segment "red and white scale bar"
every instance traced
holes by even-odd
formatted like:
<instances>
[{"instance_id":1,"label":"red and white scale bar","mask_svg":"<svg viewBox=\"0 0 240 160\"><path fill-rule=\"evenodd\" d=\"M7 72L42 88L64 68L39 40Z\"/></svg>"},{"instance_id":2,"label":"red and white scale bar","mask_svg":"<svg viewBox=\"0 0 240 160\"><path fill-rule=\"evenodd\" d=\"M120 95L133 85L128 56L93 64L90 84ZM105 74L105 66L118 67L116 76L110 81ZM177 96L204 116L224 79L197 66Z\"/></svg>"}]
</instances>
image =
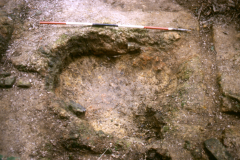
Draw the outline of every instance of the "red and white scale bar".
<instances>
[{"instance_id":1,"label":"red and white scale bar","mask_svg":"<svg viewBox=\"0 0 240 160\"><path fill-rule=\"evenodd\" d=\"M148 29L165 30L182 31L190 31L192 30L177 28L172 28L160 27L148 26L132 25L125 25L111 24L107 24L93 23L89 23L73 22L38 22L41 24L50 24L67 25L82 25L86 26L101 27L107 26L116 27L124 27L133 28Z\"/></svg>"}]
</instances>

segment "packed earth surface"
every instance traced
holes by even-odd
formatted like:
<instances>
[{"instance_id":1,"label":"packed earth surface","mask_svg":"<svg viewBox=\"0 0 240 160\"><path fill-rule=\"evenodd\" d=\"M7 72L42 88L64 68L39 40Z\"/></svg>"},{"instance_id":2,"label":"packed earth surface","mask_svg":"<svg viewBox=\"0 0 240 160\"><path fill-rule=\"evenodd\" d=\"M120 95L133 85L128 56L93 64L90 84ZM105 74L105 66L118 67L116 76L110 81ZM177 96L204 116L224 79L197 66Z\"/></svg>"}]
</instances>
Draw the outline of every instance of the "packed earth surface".
<instances>
[{"instance_id":1,"label":"packed earth surface","mask_svg":"<svg viewBox=\"0 0 240 160\"><path fill-rule=\"evenodd\" d=\"M79 159L84 160L118 160L235 160L240 159L240 12L240 2L236 0L193 0L189 1L175 0L151 0L147 1L107 0L43 0L39 1L27 0L0 0L0 160L10 159L71 160ZM80 22L155 26L187 29L192 31L168 31L113 27L98 27L71 25L53 25L39 24L39 21Z\"/></svg>"}]
</instances>

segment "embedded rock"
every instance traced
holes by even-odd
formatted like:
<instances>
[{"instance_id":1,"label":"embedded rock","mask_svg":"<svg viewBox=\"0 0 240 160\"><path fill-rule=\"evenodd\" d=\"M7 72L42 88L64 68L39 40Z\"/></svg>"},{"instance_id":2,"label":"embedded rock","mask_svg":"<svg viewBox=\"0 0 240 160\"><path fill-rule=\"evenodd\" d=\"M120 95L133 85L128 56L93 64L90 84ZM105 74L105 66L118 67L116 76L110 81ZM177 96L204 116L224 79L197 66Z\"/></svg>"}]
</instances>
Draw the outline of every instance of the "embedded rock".
<instances>
[{"instance_id":1,"label":"embedded rock","mask_svg":"<svg viewBox=\"0 0 240 160\"><path fill-rule=\"evenodd\" d=\"M19 79L17 82L17 86L23 88L30 88L32 86L30 81L27 79Z\"/></svg>"},{"instance_id":2,"label":"embedded rock","mask_svg":"<svg viewBox=\"0 0 240 160\"><path fill-rule=\"evenodd\" d=\"M70 118L70 114L65 110L67 109L64 109L66 105L65 102L61 101L54 101L49 107L50 110L61 119L68 119Z\"/></svg>"},{"instance_id":3,"label":"embedded rock","mask_svg":"<svg viewBox=\"0 0 240 160\"><path fill-rule=\"evenodd\" d=\"M68 106L69 107L69 111L70 110L76 115L79 117L81 117L85 115L86 109L81 105L71 100Z\"/></svg>"},{"instance_id":4,"label":"embedded rock","mask_svg":"<svg viewBox=\"0 0 240 160\"><path fill-rule=\"evenodd\" d=\"M9 88L12 87L16 80L16 77L14 76L10 76L12 77L6 77L5 80L5 87Z\"/></svg>"},{"instance_id":5,"label":"embedded rock","mask_svg":"<svg viewBox=\"0 0 240 160\"><path fill-rule=\"evenodd\" d=\"M9 72L0 72L0 78L2 78L10 76L12 74Z\"/></svg>"},{"instance_id":6,"label":"embedded rock","mask_svg":"<svg viewBox=\"0 0 240 160\"><path fill-rule=\"evenodd\" d=\"M219 140L213 138L206 140L204 143L207 150L218 160L233 160L233 157L231 155Z\"/></svg>"},{"instance_id":7,"label":"embedded rock","mask_svg":"<svg viewBox=\"0 0 240 160\"><path fill-rule=\"evenodd\" d=\"M11 88L15 82L16 81L16 77L14 76L10 76L12 77L1 78L0 81L0 87L3 88Z\"/></svg>"}]
</instances>

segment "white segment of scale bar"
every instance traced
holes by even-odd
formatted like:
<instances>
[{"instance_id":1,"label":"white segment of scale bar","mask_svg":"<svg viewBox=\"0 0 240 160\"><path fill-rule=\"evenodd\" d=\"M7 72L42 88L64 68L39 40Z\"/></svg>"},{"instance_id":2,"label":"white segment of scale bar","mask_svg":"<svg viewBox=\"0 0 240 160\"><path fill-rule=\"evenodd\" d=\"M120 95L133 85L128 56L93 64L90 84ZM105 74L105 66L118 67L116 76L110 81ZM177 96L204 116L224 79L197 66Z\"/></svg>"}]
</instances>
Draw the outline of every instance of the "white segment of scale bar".
<instances>
[{"instance_id":1,"label":"white segment of scale bar","mask_svg":"<svg viewBox=\"0 0 240 160\"><path fill-rule=\"evenodd\" d=\"M136 28L144 28L144 26L136 25L118 25L118 27L123 27Z\"/></svg>"},{"instance_id":2,"label":"white segment of scale bar","mask_svg":"<svg viewBox=\"0 0 240 160\"><path fill-rule=\"evenodd\" d=\"M66 24L75 25L73 24L78 25L86 25L90 26L94 24L92 23L88 23L74 22L66 22Z\"/></svg>"}]
</instances>

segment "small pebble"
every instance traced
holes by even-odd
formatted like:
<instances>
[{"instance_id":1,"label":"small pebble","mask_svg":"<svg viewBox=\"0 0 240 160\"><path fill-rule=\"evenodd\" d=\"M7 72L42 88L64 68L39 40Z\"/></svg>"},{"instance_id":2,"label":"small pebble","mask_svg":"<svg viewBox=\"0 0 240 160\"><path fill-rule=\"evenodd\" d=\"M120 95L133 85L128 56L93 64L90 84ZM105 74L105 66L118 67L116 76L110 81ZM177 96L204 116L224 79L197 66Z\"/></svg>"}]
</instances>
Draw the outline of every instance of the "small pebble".
<instances>
[{"instance_id":1,"label":"small pebble","mask_svg":"<svg viewBox=\"0 0 240 160\"><path fill-rule=\"evenodd\" d=\"M29 80L25 79L19 79L17 82L17 86L23 88L30 88L32 86Z\"/></svg>"}]
</instances>

